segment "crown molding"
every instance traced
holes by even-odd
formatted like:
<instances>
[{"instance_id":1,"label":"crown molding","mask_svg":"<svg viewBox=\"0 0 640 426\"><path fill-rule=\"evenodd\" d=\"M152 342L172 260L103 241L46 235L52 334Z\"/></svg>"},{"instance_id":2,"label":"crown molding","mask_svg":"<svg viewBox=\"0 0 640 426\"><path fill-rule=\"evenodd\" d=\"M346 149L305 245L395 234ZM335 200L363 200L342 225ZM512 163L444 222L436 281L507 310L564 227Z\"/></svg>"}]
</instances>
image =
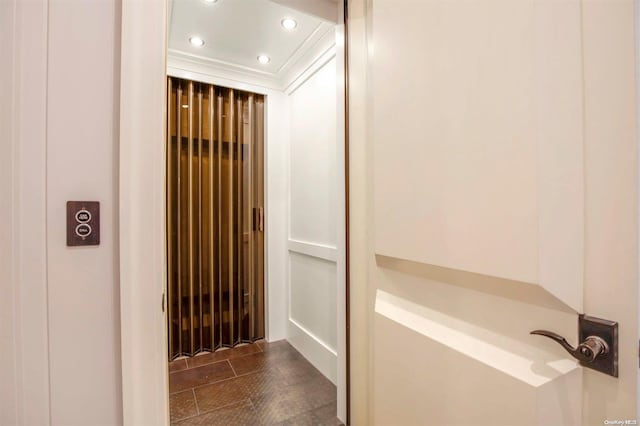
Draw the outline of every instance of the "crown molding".
<instances>
[{"instance_id":1,"label":"crown molding","mask_svg":"<svg viewBox=\"0 0 640 426\"><path fill-rule=\"evenodd\" d=\"M314 72L313 70L323 65L335 55L336 35L334 26L327 23L321 23L314 31L292 54L276 73L269 72L211 58L200 56L174 49L168 49L167 68L167 73L173 76L198 80L200 76L205 75L236 82L239 84L246 83L274 90L284 91L291 93Z\"/></svg>"},{"instance_id":2,"label":"crown molding","mask_svg":"<svg viewBox=\"0 0 640 426\"><path fill-rule=\"evenodd\" d=\"M280 83L276 74L231 63L217 60L188 53L173 49L168 49L167 66L170 75L178 76L171 70L179 70L183 72L191 72L210 75L221 78L244 82L272 89L281 90Z\"/></svg>"}]
</instances>

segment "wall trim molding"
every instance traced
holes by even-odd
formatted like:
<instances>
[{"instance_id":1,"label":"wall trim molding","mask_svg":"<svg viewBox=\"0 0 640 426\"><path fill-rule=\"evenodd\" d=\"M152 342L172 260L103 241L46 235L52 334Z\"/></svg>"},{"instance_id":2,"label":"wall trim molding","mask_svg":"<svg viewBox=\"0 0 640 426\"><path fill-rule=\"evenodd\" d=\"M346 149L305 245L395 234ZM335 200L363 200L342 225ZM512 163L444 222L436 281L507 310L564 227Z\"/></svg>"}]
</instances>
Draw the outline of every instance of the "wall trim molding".
<instances>
[{"instance_id":1,"label":"wall trim molding","mask_svg":"<svg viewBox=\"0 0 640 426\"><path fill-rule=\"evenodd\" d=\"M337 262L337 247L322 244L302 241L293 239L288 239L288 251L305 255L333 262Z\"/></svg>"},{"instance_id":2,"label":"wall trim molding","mask_svg":"<svg viewBox=\"0 0 640 426\"><path fill-rule=\"evenodd\" d=\"M288 323L288 336L289 343L314 365L319 371L333 383L337 385L337 370L338 356L337 352L295 320L289 316Z\"/></svg>"}]
</instances>

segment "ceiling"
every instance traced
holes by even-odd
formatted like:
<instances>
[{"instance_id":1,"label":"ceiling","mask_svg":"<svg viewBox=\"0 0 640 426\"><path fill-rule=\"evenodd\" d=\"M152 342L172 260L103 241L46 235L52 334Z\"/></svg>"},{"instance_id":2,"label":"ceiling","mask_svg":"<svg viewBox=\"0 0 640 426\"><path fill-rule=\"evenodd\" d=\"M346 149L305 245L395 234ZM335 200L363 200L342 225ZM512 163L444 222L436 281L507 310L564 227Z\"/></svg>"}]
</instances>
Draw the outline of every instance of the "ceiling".
<instances>
[{"instance_id":1,"label":"ceiling","mask_svg":"<svg viewBox=\"0 0 640 426\"><path fill-rule=\"evenodd\" d=\"M214 3L208 3L204 0L172 0L169 27L169 51L213 61L218 63L250 70L254 72L276 75L286 69L307 48L334 26L315 17L267 0L218 0ZM283 18L294 18L298 25L293 31L285 31L280 24ZM193 35L203 39L205 43L203 47L196 47L190 44L189 39ZM267 64L260 64L256 58L260 55L268 55L272 60Z\"/></svg>"}]
</instances>

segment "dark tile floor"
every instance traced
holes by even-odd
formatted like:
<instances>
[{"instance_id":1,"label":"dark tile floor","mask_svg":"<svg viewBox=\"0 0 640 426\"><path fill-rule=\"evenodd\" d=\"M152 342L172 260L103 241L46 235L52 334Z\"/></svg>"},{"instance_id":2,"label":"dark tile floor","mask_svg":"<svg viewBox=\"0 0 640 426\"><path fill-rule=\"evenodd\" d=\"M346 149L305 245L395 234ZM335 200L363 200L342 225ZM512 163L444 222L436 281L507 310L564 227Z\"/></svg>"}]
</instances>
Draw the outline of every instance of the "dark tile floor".
<instances>
[{"instance_id":1,"label":"dark tile floor","mask_svg":"<svg viewBox=\"0 0 640 426\"><path fill-rule=\"evenodd\" d=\"M196 426L215 425L342 425L336 417L336 387L316 369L285 340L271 343L261 342L170 362L170 405L172 425Z\"/></svg>"}]
</instances>

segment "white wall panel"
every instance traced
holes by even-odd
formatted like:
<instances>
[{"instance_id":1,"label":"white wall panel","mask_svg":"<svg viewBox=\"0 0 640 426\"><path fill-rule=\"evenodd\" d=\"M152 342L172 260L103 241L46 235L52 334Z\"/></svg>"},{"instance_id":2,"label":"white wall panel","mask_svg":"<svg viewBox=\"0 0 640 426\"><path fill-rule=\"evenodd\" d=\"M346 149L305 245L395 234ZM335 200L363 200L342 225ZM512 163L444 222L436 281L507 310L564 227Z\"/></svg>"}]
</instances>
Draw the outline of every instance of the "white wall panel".
<instances>
[{"instance_id":1,"label":"white wall panel","mask_svg":"<svg viewBox=\"0 0 640 426\"><path fill-rule=\"evenodd\" d=\"M2 82L2 120L1 124L3 153L3 183L8 185L8 193L2 192L0 214L9 234L2 235L2 258L11 265L2 264L2 320L8 322L0 327L2 342L8 352L1 356L0 424L50 424L50 397L47 311L48 307L47 294L46 201L47 101L48 2L44 0L5 2L0 9L2 30L0 46L5 60L0 75ZM12 253L5 256L5 249Z\"/></svg>"},{"instance_id":2,"label":"white wall panel","mask_svg":"<svg viewBox=\"0 0 640 426\"><path fill-rule=\"evenodd\" d=\"M49 2L48 107L47 152L47 224L51 413L51 423L63 425L112 425L122 423L120 327L118 255L118 158L120 43L120 7L118 2L109 0L92 2L53 0ZM101 202L101 241L99 246L72 248L66 246L66 200L93 200ZM149 302L160 303L160 299L151 298Z\"/></svg>"},{"instance_id":3,"label":"white wall panel","mask_svg":"<svg viewBox=\"0 0 640 426\"><path fill-rule=\"evenodd\" d=\"M309 331L331 349L335 351L337 346L336 337L336 263L330 261L302 254L291 252L290 257L290 318Z\"/></svg>"},{"instance_id":4,"label":"white wall panel","mask_svg":"<svg viewBox=\"0 0 640 426\"><path fill-rule=\"evenodd\" d=\"M0 343L5 349L0 352L0 410L0 424L18 424L18 392L18 374L17 363L19 358L16 313L16 300L18 285L14 268L15 258L14 254L13 228L15 219L14 180L15 169L13 165L15 148L14 131L14 66L15 20L16 0L0 2L0 54L5 60L4 66L0 68L0 128L6 141L0 145L0 270L5 272L0 284L0 318Z\"/></svg>"},{"instance_id":5,"label":"white wall panel","mask_svg":"<svg viewBox=\"0 0 640 426\"><path fill-rule=\"evenodd\" d=\"M283 172L287 167L287 152L289 144L289 134L288 130L289 116L287 97L281 92L269 91L266 100L267 105L266 110L267 117L266 128L267 133L265 158L266 166L266 204L265 208L266 230L266 292L267 338L272 341L279 340L286 337L287 318L286 314L287 300L287 236L288 232L287 223L287 175Z\"/></svg>"},{"instance_id":6,"label":"white wall panel","mask_svg":"<svg viewBox=\"0 0 640 426\"><path fill-rule=\"evenodd\" d=\"M289 314L287 338L311 363L333 382L337 383L338 320L337 313L338 290L344 280L338 276L338 217L341 204L337 184L339 177L337 167L338 160L336 66L336 58L327 55L319 60L289 95L290 142L289 155L289 232L288 310Z\"/></svg>"},{"instance_id":7,"label":"white wall panel","mask_svg":"<svg viewBox=\"0 0 640 426\"><path fill-rule=\"evenodd\" d=\"M290 198L290 235L292 239L335 246L337 241L336 222L337 197L336 180L336 63L334 58L321 68L294 92L290 96Z\"/></svg>"}]
</instances>

